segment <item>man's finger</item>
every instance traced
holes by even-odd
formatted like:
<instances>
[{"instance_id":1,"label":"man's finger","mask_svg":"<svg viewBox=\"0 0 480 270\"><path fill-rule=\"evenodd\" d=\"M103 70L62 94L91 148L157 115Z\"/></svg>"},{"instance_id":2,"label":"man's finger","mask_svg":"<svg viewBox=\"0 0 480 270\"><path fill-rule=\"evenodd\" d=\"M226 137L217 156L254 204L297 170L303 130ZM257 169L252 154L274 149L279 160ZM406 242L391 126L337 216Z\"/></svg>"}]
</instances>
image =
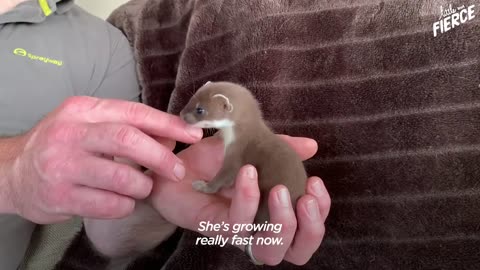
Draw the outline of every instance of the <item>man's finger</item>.
<instances>
[{"instance_id":1,"label":"man's finger","mask_svg":"<svg viewBox=\"0 0 480 270\"><path fill-rule=\"evenodd\" d=\"M258 176L255 167L246 164L240 171L235 182L235 189L231 204L230 206L228 220L232 226L235 224L249 224L253 222L257 211L260 197L260 191L258 185ZM241 236L245 235L238 231L237 235Z\"/></svg>"},{"instance_id":2,"label":"man's finger","mask_svg":"<svg viewBox=\"0 0 480 270\"><path fill-rule=\"evenodd\" d=\"M143 131L149 135L163 137L186 143L194 143L201 139L203 135L202 129L188 125L177 116L163 112L147 105L137 102L132 102L114 99L100 99L89 97L75 97L68 100L62 107L64 111L91 123L113 123L131 125Z\"/></svg>"},{"instance_id":3,"label":"man's finger","mask_svg":"<svg viewBox=\"0 0 480 270\"><path fill-rule=\"evenodd\" d=\"M101 158L86 155L84 158L77 160L75 164L68 169L67 172L75 183L93 188L101 189L117 193L125 196L132 197L136 199L143 199L150 194L153 182L148 176L128 165Z\"/></svg>"},{"instance_id":4,"label":"man's finger","mask_svg":"<svg viewBox=\"0 0 480 270\"><path fill-rule=\"evenodd\" d=\"M296 216L295 215L288 190L285 186L280 185L271 189L268 202L270 213L270 221L274 226L278 226L275 224L282 224L281 230L278 234L274 231L261 231L255 234L255 237L252 244L252 252L256 259L268 265L277 265L282 261L293 240L297 226ZM256 239L261 238L266 239L264 238L277 239L281 239L281 244L273 245L256 245Z\"/></svg>"},{"instance_id":5,"label":"man's finger","mask_svg":"<svg viewBox=\"0 0 480 270\"><path fill-rule=\"evenodd\" d=\"M279 134L278 136L289 144L293 149L299 155L302 160L306 160L309 159L314 156L318 149L318 145L316 141L312 139L308 138L300 137L293 137L286 135Z\"/></svg>"},{"instance_id":6,"label":"man's finger","mask_svg":"<svg viewBox=\"0 0 480 270\"><path fill-rule=\"evenodd\" d=\"M133 212L135 203L133 199L104 190L94 189L82 186L77 186L65 200L65 205L67 205L60 214L70 214L89 218L108 219L122 218Z\"/></svg>"},{"instance_id":7,"label":"man's finger","mask_svg":"<svg viewBox=\"0 0 480 270\"><path fill-rule=\"evenodd\" d=\"M331 199L323 181L320 178L316 177L312 177L308 179L307 186L307 193L315 197L317 201L320 211L324 220L328 217L331 205Z\"/></svg>"},{"instance_id":8,"label":"man's finger","mask_svg":"<svg viewBox=\"0 0 480 270\"><path fill-rule=\"evenodd\" d=\"M90 152L106 154L118 157L126 158L151 170L160 175L172 180L179 181L183 179L185 174L185 168L182 161L167 148L159 143L136 128L127 125L113 124L104 124L89 124L86 134L81 142L86 150Z\"/></svg>"},{"instance_id":9,"label":"man's finger","mask_svg":"<svg viewBox=\"0 0 480 270\"><path fill-rule=\"evenodd\" d=\"M153 137L157 142L163 145L168 149L171 151L173 151L174 150L176 145L176 141L174 140L163 137Z\"/></svg>"},{"instance_id":10,"label":"man's finger","mask_svg":"<svg viewBox=\"0 0 480 270\"><path fill-rule=\"evenodd\" d=\"M316 198L310 195L304 195L298 200L297 207L297 213L298 227L293 244L290 247L284 259L296 265L304 265L309 261L313 254L319 247L323 239L325 231L324 220L319 209Z\"/></svg>"}]
</instances>

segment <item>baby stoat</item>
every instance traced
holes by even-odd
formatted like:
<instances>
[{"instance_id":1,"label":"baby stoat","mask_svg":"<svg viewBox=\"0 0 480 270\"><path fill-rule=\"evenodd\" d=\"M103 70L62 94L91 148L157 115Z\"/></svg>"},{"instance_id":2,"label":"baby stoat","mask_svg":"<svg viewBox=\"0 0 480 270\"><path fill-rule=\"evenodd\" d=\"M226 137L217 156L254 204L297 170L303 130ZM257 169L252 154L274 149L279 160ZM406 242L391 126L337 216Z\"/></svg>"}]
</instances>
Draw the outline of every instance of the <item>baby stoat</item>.
<instances>
[{"instance_id":1,"label":"baby stoat","mask_svg":"<svg viewBox=\"0 0 480 270\"><path fill-rule=\"evenodd\" d=\"M187 123L198 127L219 129L224 143L225 156L222 168L211 181L207 182L201 180L193 182L192 186L196 190L207 193L214 193L223 187L228 187L233 184L241 167L247 164L251 164L257 169L259 186L261 195L259 207L254 222L258 224L269 220L268 203L269 190L280 183L288 188L294 208L297 199L305 193L307 174L302 161L297 153L285 142L281 139L266 125L258 102L250 91L241 85L229 82L206 82L192 97L180 113L180 117Z\"/></svg>"}]
</instances>

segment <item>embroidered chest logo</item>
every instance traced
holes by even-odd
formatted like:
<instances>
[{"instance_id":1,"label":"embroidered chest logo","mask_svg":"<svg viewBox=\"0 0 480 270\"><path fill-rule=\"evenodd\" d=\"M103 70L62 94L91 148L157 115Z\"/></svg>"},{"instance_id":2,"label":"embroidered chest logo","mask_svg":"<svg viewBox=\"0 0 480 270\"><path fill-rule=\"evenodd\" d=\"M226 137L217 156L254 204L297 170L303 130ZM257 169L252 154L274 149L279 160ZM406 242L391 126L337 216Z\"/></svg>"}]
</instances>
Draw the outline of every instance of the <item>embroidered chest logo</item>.
<instances>
[{"instance_id":1,"label":"embroidered chest logo","mask_svg":"<svg viewBox=\"0 0 480 270\"><path fill-rule=\"evenodd\" d=\"M51 64L59 66L63 66L63 62L62 60L50 59L52 58L37 55L27 52L25 49L21 48L17 48L13 50L13 54L19 56L23 57L27 57L30 59L34 61L38 61L43 62L47 64Z\"/></svg>"}]
</instances>

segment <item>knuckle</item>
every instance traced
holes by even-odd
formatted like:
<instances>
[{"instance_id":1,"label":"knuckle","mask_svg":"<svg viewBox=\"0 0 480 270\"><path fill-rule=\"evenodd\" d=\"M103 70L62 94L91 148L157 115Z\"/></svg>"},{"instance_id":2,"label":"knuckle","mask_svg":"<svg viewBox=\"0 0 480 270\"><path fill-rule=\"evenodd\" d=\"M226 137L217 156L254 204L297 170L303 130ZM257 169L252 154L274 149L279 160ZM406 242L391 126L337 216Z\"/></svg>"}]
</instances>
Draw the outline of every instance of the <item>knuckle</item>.
<instances>
[{"instance_id":1,"label":"knuckle","mask_svg":"<svg viewBox=\"0 0 480 270\"><path fill-rule=\"evenodd\" d=\"M169 167L172 168L175 166L176 162L176 160L174 154L170 152L166 151L162 149L161 151L158 151L157 156L158 154L158 159L164 164Z\"/></svg>"},{"instance_id":2,"label":"knuckle","mask_svg":"<svg viewBox=\"0 0 480 270\"><path fill-rule=\"evenodd\" d=\"M104 217L104 215L101 210L102 210L102 208L98 206L100 205L97 199L90 199L92 200L85 201L81 206L81 211L85 213L95 213L100 212L99 215L99 216Z\"/></svg>"},{"instance_id":3,"label":"knuckle","mask_svg":"<svg viewBox=\"0 0 480 270\"><path fill-rule=\"evenodd\" d=\"M68 98L64 101L62 105L62 109L63 111L71 113L76 112L80 112L92 109L99 101L99 99L97 98L86 96L74 96Z\"/></svg>"},{"instance_id":4,"label":"knuckle","mask_svg":"<svg viewBox=\"0 0 480 270\"><path fill-rule=\"evenodd\" d=\"M119 196L114 196L114 197L107 200L103 203L102 204L102 210L103 208L102 214L104 217L113 218L120 218L130 213L133 207L131 202L127 201L127 199L120 198Z\"/></svg>"},{"instance_id":5,"label":"knuckle","mask_svg":"<svg viewBox=\"0 0 480 270\"><path fill-rule=\"evenodd\" d=\"M127 126L122 126L117 130L115 135L114 136L115 139L119 144L123 145L134 146L138 145L141 141L141 137L139 133L134 129Z\"/></svg>"},{"instance_id":6,"label":"knuckle","mask_svg":"<svg viewBox=\"0 0 480 270\"><path fill-rule=\"evenodd\" d=\"M295 232L297 228L297 223L295 218L293 218L283 223L282 227L282 231L289 234Z\"/></svg>"},{"instance_id":7,"label":"knuckle","mask_svg":"<svg viewBox=\"0 0 480 270\"><path fill-rule=\"evenodd\" d=\"M78 96L71 96L73 97L68 97L63 103L63 108L66 110L71 110L76 108L81 104L84 102L84 97Z\"/></svg>"},{"instance_id":8,"label":"knuckle","mask_svg":"<svg viewBox=\"0 0 480 270\"><path fill-rule=\"evenodd\" d=\"M143 122L149 117L150 111L147 107L140 103L129 103L127 108L125 111L125 115L128 121L131 122L135 123L139 123Z\"/></svg>"},{"instance_id":9,"label":"knuckle","mask_svg":"<svg viewBox=\"0 0 480 270\"><path fill-rule=\"evenodd\" d=\"M139 193L138 196L139 199L143 199L147 198L150 194L152 190L153 186L153 182L149 180L149 181L144 182L144 183L138 193Z\"/></svg>"},{"instance_id":10,"label":"knuckle","mask_svg":"<svg viewBox=\"0 0 480 270\"><path fill-rule=\"evenodd\" d=\"M118 191L122 191L126 189L127 188L130 181L130 178L131 174L129 168L125 166L117 166L117 167L114 171L112 177L112 182L114 186L114 190Z\"/></svg>"},{"instance_id":11,"label":"knuckle","mask_svg":"<svg viewBox=\"0 0 480 270\"><path fill-rule=\"evenodd\" d=\"M164 114L164 115L158 123L160 128L165 129L177 128L179 126L178 122L176 122L172 116L167 114Z\"/></svg>"},{"instance_id":12,"label":"knuckle","mask_svg":"<svg viewBox=\"0 0 480 270\"><path fill-rule=\"evenodd\" d=\"M258 201L258 200L260 197L260 192L258 189L247 187L243 187L242 190L243 195L245 199L251 202L254 201Z\"/></svg>"}]
</instances>

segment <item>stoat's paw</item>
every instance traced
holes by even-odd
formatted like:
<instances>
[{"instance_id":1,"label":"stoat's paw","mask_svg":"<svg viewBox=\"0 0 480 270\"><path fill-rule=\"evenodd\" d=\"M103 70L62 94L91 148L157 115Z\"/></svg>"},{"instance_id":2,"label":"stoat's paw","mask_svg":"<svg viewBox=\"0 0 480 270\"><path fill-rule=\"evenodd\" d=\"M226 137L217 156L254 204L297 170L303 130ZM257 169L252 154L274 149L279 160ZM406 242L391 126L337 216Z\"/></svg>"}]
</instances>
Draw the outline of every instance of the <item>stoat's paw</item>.
<instances>
[{"instance_id":1,"label":"stoat's paw","mask_svg":"<svg viewBox=\"0 0 480 270\"><path fill-rule=\"evenodd\" d=\"M208 185L208 183L202 180L197 180L192 183L193 190L194 189L201 192L208 193L214 193L215 191L212 187Z\"/></svg>"}]
</instances>

